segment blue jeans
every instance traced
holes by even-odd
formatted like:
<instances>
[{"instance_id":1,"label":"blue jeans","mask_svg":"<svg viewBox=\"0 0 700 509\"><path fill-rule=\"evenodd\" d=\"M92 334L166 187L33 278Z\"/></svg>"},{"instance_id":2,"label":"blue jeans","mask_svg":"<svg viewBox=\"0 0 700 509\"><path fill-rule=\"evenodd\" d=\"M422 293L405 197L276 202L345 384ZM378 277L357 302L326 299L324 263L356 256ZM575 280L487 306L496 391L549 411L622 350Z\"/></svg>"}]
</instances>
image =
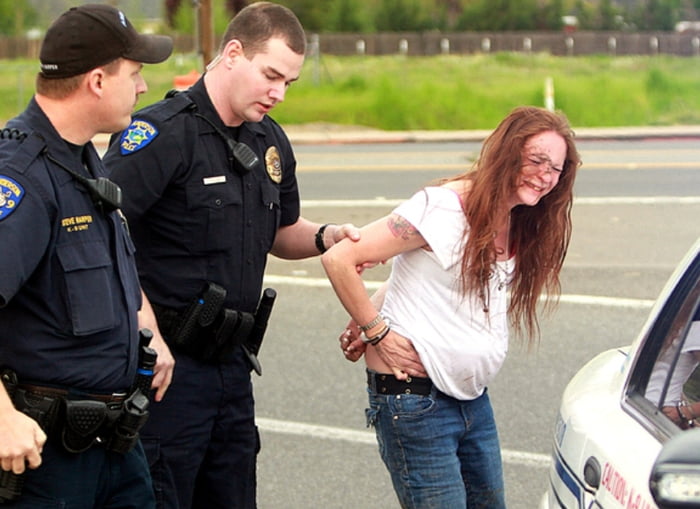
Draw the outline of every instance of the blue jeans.
<instances>
[{"instance_id":1,"label":"blue jeans","mask_svg":"<svg viewBox=\"0 0 700 509\"><path fill-rule=\"evenodd\" d=\"M477 509L505 509L504 486L499 440L490 401L486 392L475 400L463 401L452 398L433 388L429 396L411 394L381 395L369 387L369 407L366 411L368 426L374 426L381 456L390 474L394 488L403 509Z\"/></svg>"}]
</instances>

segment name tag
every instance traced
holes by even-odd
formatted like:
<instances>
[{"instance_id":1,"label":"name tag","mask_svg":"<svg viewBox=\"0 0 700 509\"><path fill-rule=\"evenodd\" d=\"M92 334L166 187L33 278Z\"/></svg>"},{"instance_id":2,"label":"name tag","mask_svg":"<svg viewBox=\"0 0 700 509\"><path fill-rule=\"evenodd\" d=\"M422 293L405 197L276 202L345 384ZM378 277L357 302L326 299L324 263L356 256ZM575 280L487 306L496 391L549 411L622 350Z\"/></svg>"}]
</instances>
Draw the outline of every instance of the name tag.
<instances>
[{"instance_id":1,"label":"name tag","mask_svg":"<svg viewBox=\"0 0 700 509\"><path fill-rule=\"evenodd\" d=\"M208 185L224 183L226 182L226 176L224 175L220 175L222 176L208 177L203 178L203 183L204 185Z\"/></svg>"}]
</instances>

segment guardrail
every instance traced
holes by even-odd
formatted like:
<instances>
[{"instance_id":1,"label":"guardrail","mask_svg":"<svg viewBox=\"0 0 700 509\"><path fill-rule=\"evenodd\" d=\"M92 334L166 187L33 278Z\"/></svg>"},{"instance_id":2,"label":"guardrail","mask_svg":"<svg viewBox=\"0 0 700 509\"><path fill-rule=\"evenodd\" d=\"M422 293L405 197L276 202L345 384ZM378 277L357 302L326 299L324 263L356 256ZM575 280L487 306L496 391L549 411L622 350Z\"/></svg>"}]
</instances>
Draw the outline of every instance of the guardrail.
<instances>
[{"instance_id":1,"label":"guardrail","mask_svg":"<svg viewBox=\"0 0 700 509\"><path fill-rule=\"evenodd\" d=\"M317 49L322 54L345 55L378 55L401 54L416 56L505 52L541 52L563 56L571 56L597 54L620 55L650 55L665 54L691 57L700 55L700 32L695 31L681 32L662 32L573 31L569 32L458 32L452 33L430 32L421 33L407 32L364 34L309 34L311 50ZM37 58L41 40L0 36L0 59L27 58ZM179 35L174 37L176 52L187 53L196 52L196 40L193 36Z\"/></svg>"},{"instance_id":2,"label":"guardrail","mask_svg":"<svg viewBox=\"0 0 700 509\"><path fill-rule=\"evenodd\" d=\"M389 54L402 54L418 56L445 54L466 54L503 52L548 53L553 55L568 56L598 54L621 55L647 55L668 54L682 56L700 56L700 32L677 33L673 32L642 32L638 33L616 32L582 32L520 32L398 33L362 34L323 34L310 36L312 43L317 42L321 54L349 55L354 54L382 55Z\"/></svg>"}]
</instances>

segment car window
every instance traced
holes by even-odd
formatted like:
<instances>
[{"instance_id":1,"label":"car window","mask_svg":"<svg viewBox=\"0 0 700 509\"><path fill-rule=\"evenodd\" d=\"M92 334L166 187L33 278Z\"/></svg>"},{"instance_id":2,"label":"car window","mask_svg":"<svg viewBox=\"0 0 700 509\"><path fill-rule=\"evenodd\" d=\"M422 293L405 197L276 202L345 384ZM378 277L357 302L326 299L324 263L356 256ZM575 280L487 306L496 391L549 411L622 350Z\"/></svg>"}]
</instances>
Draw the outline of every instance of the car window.
<instances>
[{"instance_id":1,"label":"car window","mask_svg":"<svg viewBox=\"0 0 700 509\"><path fill-rule=\"evenodd\" d=\"M700 308L696 313L684 346L682 355L692 355L692 368L688 368L689 375L683 385L681 395L682 410L687 420L687 426L681 426L684 430L688 427L696 427L700 426Z\"/></svg>"},{"instance_id":2,"label":"car window","mask_svg":"<svg viewBox=\"0 0 700 509\"><path fill-rule=\"evenodd\" d=\"M670 322L670 326L662 342L651 371L644 394L647 399L670 420L680 428L686 429L695 425L696 410L692 404L697 401L697 389L700 383L700 371L693 377L700 362L700 308L698 304L700 293L700 281L696 281ZM675 310L667 310L665 314L669 314ZM698 413L700 413L700 405L698 405Z\"/></svg>"},{"instance_id":3,"label":"car window","mask_svg":"<svg viewBox=\"0 0 700 509\"><path fill-rule=\"evenodd\" d=\"M700 370L697 365L700 360L700 254L687 266L685 271L678 276L656 315L650 321L647 334L636 353L622 404L625 409L653 434L659 438L671 436L680 429L689 428L692 415L685 406L700 400ZM681 405L684 418L679 418L678 409ZM700 402L694 415L700 416Z\"/></svg>"}]
</instances>

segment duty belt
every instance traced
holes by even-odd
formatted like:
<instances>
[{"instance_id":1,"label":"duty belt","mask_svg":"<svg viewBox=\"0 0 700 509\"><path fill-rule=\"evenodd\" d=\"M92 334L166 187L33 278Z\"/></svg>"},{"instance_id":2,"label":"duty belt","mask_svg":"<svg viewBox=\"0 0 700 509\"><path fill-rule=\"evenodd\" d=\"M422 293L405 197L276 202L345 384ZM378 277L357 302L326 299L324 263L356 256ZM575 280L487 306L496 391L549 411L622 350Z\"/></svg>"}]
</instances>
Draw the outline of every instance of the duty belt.
<instances>
[{"instance_id":1,"label":"duty belt","mask_svg":"<svg viewBox=\"0 0 700 509\"><path fill-rule=\"evenodd\" d=\"M2 381L16 408L35 420L46 433L50 440L60 443L67 452L80 453L95 445L99 444L112 451L125 454L138 442L138 432L148 417L148 397L139 390L134 391L130 395L120 394L107 395L74 393L58 388L17 383L16 375L11 370L3 370Z\"/></svg>"},{"instance_id":2,"label":"duty belt","mask_svg":"<svg viewBox=\"0 0 700 509\"><path fill-rule=\"evenodd\" d=\"M16 386L33 394L41 396L47 396L59 398L84 399L99 401L107 404L122 403L127 397L127 392L121 392L109 394L97 394L77 392L53 387L20 383Z\"/></svg>"}]
</instances>

